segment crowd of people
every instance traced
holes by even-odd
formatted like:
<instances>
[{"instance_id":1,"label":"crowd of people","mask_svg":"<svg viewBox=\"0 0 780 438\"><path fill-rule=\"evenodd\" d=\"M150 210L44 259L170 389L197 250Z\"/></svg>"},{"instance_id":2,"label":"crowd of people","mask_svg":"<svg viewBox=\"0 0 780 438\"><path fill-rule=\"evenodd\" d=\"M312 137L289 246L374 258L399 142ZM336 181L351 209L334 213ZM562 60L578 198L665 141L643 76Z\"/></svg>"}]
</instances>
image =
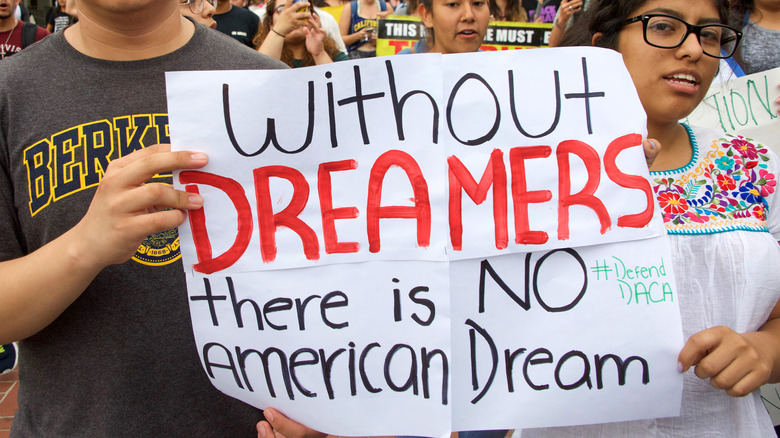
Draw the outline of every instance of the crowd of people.
<instances>
[{"instance_id":1,"label":"crowd of people","mask_svg":"<svg viewBox=\"0 0 780 438\"><path fill-rule=\"evenodd\" d=\"M164 129L148 130L149 137L127 145L125 151L104 150L84 185L59 194L56 201L32 209L34 192L58 175L47 174L49 149L56 137L82 131L111 136L110 124L145 119L148 126L167 123L164 72L176 70L257 69L296 68L376 55L377 21L397 11L420 17L428 35L402 54L479 52L490 21L541 20L540 7L528 11L519 0L319 1L268 0L265 4L237 0L59 0L46 22L48 30L24 20L19 0L0 0L0 100L0 278L0 374L20 365L19 405L11 436L247 436L319 437L323 434L291 421L273 407L261 412L214 390L196 356L185 293L186 288L180 262L155 265L127 262L148 236L166 236L186 219L186 211L201 208L201 196L174 190L169 184L143 184L175 170L203 168L209 158L200 153L171 152ZM753 73L780 67L780 6L769 0L562 0L553 21L549 45L592 45L620 52L647 114L648 139L643 142L653 186L671 242L685 343L677 361L684 378L682 412L679 417L594 425L515 431L521 437L548 436L767 436L775 433L757 388L780 379L780 211L776 197L777 158L765 143L679 123L701 103L724 60L735 60L736 72ZM79 367L62 367L57 359L64 352L78 359ZM698 191L671 181L701 181L710 189ZM508 431L474 431L470 438L504 436ZM326 7L343 7L339 21L322 9Z\"/></svg>"}]
</instances>

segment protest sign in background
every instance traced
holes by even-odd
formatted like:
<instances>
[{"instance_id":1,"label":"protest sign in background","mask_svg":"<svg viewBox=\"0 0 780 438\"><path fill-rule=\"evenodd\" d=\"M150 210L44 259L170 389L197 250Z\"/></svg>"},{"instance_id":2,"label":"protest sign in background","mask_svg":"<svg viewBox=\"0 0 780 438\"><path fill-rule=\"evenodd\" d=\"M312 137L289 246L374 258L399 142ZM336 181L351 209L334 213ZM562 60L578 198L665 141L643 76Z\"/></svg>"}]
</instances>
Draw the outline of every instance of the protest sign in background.
<instances>
[{"instance_id":1,"label":"protest sign in background","mask_svg":"<svg viewBox=\"0 0 780 438\"><path fill-rule=\"evenodd\" d=\"M733 78L726 81L713 83L707 95L700 105L686 120L693 125L706 126L733 134L737 134L752 138L773 149L775 153L780 153L780 147L776 140L780 134L780 121L777 110L778 106L775 102L780 95L780 68Z\"/></svg>"},{"instance_id":2,"label":"protest sign in background","mask_svg":"<svg viewBox=\"0 0 780 438\"><path fill-rule=\"evenodd\" d=\"M204 209L191 213L180 231L195 336L204 370L218 389L261 408L272 406L312 428L335 435L447 435L449 431L577 424L677 415L683 379L675 368L682 337L670 256L647 176L641 144L646 122L631 81L616 52L592 48L381 58L284 71L168 73L170 127L173 148L208 152L207 168L174 174L175 185L204 196Z\"/></svg>"},{"instance_id":3,"label":"protest sign in background","mask_svg":"<svg viewBox=\"0 0 780 438\"><path fill-rule=\"evenodd\" d=\"M496 51L516 49L546 47L549 43L549 35L552 28L551 24L537 23L497 22L492 21L487 30L481 50L486 51ZM379 28L377 36L377 56L394 55L404 49L412 46L420 39L425 37L426 30L419 17L409 16L391 16L379 20Z\"/></svg>"}]
</instances>

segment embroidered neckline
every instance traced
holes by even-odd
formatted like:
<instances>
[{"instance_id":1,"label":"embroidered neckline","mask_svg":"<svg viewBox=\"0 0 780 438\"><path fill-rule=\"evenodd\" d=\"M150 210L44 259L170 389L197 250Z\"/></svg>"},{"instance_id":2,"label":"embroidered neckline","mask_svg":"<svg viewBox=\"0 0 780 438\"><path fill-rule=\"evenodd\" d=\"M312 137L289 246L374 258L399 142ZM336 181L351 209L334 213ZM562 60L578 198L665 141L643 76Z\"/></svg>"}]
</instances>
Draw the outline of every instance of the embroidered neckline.
<instances>
[{"instance_id":1,"label":"embroidered neckline","mask_svg":"<svg viewBox=\"0 0 780 438\"><path fill-rule=\"evenodd\" d=\"M706 138L710 146L702 148L690 127L684 124L694 150L691 162L681 168L665 171L651 172L653 187L663 218L667 234L707 234L738 230L767 232L769 228L766 221L767 207L766 197L773 193L777 183L774 166L769 168L770 155L767 148L749 138L724 134L720 137Z\"/></svg>"}]
</instances>

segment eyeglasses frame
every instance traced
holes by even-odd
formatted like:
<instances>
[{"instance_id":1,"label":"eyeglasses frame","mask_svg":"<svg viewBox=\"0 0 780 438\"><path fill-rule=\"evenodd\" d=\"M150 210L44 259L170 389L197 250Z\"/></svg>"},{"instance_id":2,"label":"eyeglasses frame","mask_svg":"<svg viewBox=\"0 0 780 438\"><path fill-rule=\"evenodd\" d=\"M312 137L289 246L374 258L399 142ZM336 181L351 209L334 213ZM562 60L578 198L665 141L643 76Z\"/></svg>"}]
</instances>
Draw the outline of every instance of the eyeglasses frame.
<instances>
[{"instance_id":1,"label":"eyeglasses frame","mask_svg":"<svg viewBox=\"0 0 780 438\"><path fill-rule=\"evenodd\" d=\"M625 20L623 24L626 25L639 21L643 22L643 36L644 40L648 45L659 48L672 49L679 47L687 40L688 36L692 33L696 36L700 46L702 46L703 53L708 56L719 59L725 59L731 57L736 51L743 35L742 32L727 25L716 23L701 25L695 25L687 22L676 16L665 14L644 14ZM647 36L647 27L650 20L655 17L662 17L671 18L681 22L686 26L686 33L677 45L670 47L662 46L649 42ZM701 43L701 30L707 27L716 27L727 28L731 30L735 33L733 51L726 56L718 55L718 56L707 53ZM721 49L723 48L724 42L721 40ZM727 41L729 44L731 41Z\"/></svg>"}]
</instances>

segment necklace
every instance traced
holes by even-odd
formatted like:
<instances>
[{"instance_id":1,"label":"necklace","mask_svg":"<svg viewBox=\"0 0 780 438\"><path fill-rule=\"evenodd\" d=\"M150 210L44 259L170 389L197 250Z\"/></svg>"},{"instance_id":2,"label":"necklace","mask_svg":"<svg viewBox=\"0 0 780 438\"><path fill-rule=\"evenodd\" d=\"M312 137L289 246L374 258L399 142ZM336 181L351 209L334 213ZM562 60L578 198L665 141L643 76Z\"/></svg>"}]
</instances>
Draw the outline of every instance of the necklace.
<instances>
[{"instance_id":1,"label":"necklace","mask_svg":"<svg viewBox=\"0 0 780 438\"><path fill-rule=\"evenodd\" d=\"M14 25L14 27L10 30L5 42L4 43L0 48L0 60L6 59L5 58L7 53L5 49L6 46L13 32L18 25L19 21L17 20Z\"/></svg>"}]
</instances>

